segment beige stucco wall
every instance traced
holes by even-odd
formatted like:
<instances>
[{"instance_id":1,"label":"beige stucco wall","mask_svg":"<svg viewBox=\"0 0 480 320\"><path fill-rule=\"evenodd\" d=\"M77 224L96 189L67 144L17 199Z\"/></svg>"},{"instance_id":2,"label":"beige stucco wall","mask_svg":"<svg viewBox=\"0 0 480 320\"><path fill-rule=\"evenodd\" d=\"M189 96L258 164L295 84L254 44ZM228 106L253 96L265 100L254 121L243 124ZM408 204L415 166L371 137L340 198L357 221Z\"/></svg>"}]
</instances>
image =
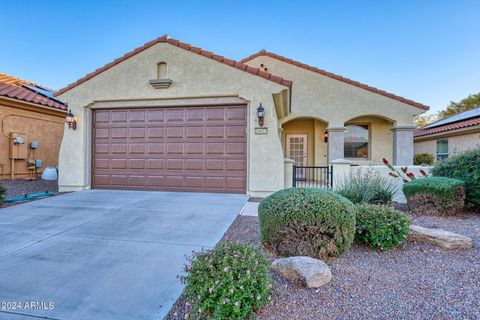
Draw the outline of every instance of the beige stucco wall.
<instances>
[{"instance_id":1,"label":"beige stucco wall","mask_svg":"<svg viewBox=\"0 0 480 320\"><path fill-rule=\"evenodd\" d=\"M436 136L426 140L415 141L414 146L414 154L426 152L432 154L436 159L437 147L437 139L448 139L448 145L449 155L463 152L471 149L480 148L480 129L474 129L464 132L461 134L454 132L450 132L446 134Z\"/></svg>"},{"instance_id":2,"label":"beige stucco wall","mask_svg":"<svg viewBox=\"0 0 480 320\"><path fill-rule=\"evenodd\" d=\"M27 170L27 160L42 160L43 164L43 168L36 170L40 174L45 167L58 165L58 158L61 141L63 136L65 120L65 113L58 111L48 109L40 106L36 107L20 102L15 102L4 99L0 99L0 179L11 177L11 163L9 150L11 142L9 138L9 132L15 132L25 139L25 143L22 147L26 150L26 158L15 160L15 178L30 175L31 171ZM34 150L30 149L29 144L33 141L39 142L39 148Z\"/></svg>"},{"instance_id":3,"label":"beige stucco wall","mask_svg":"<svg viewBox=\"0 0 480 320\"><path fill-rule=\"evenodd\" d=\"M283 153L272 95L286 89L283 86L191 52L178 48L167 43L159 43L124 61L59 96L62 101L68 102L73 111L79 118L77 131L67 130L60 150L60 175L59 180L60 190L78 190L90 187L89 157L90 143L89 131L90 123L88 108L94 101L105 100L154 99L231 96L239 96L248 103L249 120L248 145L248 193L255 196L261 196L283 188L284 182ZM166 62L168 66L168 77L174 81L169 89L153 89L148 81L156 78L157 62ZM265 126L269 128L268 135L257 135L253 132L256 125L256 108L261 102L266 110Z\"/></svg>"},{"instance_id":4,"label":"beige stucco wall","mask_svg":"<svg viewBox=\"0 0 480 320\"><path fill-rule=\"evenodd\" d=\"M293 81L292 94L292 118L299 116L310 116L322 119L333 127L341 126L350 119L367 115L375 115L389 119L398 126L412 126L415 115L421 114L425 111L395 100L319 74L267 56L259 56L245 63L251 66L258 67L262 64L272 73Z\"/></svg>"}]
</instances>

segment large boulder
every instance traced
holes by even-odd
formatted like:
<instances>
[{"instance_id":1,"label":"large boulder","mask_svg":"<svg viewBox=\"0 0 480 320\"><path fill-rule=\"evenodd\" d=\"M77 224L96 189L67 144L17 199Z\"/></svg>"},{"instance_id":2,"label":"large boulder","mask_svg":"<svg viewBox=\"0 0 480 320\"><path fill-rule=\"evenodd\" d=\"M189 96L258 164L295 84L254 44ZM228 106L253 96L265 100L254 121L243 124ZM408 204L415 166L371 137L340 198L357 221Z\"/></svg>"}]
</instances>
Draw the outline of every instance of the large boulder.
<instances>
[{"instance_id":1,"label":"large boulder","mask_svg":"<svg viewBox=\"0 0 480 320\"><path fill-rule=\"evenodd\" d=\"M295 256L297 257L292 257L276 259L272 264L272 269L288 280L294 282L299 282L308 288L317 288L329 283L332 279L332 274L327 264L320 260L305 256Z\"/></svg>"},{"instance_id":2,"label":"large boulder","mask_svg":"<svg viewBox=\"0 0 480 320\"><path fill-rule=\"evenodd\" d=\"M411 241L417 241L429 243L446 249L468 249L473 246L473 242L471 238L461 235L440 229L436 229L426 228L421 226L415 225L410 225L410 233L408 239Z\"/></svg>"}]
</instances>

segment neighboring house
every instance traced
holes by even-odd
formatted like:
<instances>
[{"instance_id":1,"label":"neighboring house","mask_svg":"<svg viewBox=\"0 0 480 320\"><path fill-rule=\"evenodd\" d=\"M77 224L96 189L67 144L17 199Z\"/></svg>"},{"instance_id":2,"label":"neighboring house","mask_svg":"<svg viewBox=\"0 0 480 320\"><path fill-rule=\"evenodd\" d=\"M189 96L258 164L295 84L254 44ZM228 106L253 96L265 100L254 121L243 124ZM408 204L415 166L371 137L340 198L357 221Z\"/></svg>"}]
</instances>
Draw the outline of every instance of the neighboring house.
<instances>
[{"instance_id":1,"label":"neighboring house","mask_svg":"<svg viewBox=\"0 0 480 320\"><path fill-rule=\"evenodd\" d=\"M46 166L57 166L60 146L63 135L66 113L66 106L61 102L54 98L51 90L31 82L0 73L0 179L30 176L35 173L41 173Z\"/></svg>"},{"instance_id":2,"label":"neighboring house","mask_svg":"<svg viewBox=\"0 0 480 320\"><path fill-rule=\"evenodd\" d=\"M415 132L414 145L415 154L422 153L429 153L433 155L435 159L442 159L454 154L480 147L480 109L473 109L435 122L423 127Z\"/></svg>"},{"instance_id":3,"label":"neighboring house","mask_svg":"<svg viewBox=\"0 0 480 320\"><path fill-rule=\"evenodd\" d=\"M326 166L333 160L346 157L359 164L381 163L384 157L399 165L412 165L413 147L414 117L428 110L427 106L286 58L264 51L237 62L168 37L163 36L132 51L57 92L62 101L68 102L80 124L76 131L66 130L60 153L60 191L96 188L200 191L244 193L255 196L264 196L288 186L284 157L292 158L297 165ZM264 120L259 115L260 105L265 109Z\"/></svg>"}]
</instances>

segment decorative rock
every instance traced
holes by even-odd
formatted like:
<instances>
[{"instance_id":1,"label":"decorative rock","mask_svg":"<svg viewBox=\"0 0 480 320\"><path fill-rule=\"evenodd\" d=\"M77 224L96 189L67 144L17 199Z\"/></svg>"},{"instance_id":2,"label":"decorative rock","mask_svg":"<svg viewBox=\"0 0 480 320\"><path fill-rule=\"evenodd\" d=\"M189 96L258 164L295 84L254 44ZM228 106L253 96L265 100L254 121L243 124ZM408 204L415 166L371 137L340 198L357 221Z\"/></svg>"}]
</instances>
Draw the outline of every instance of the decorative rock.
<instances>
[{"instance_id":1,"label":"decorative rock","mask_svg":"<svg viewBox=\"0 0 480 320\"><path fill-rule=\"evenodd\" d=\"M332 279L332 274L327 264L320 260L305 256L298 256L294 257L276 259L272 264L272 269L287 279L294 282L298 281L308 288L317 288L329 283Z\"/></svg>"},{"instance_id":2,"label":"decorative rock","mask_svg":"<svg viewBox=\"0 0 480 320\"><path fill-rule=\"evenodd\" d=\"M468 249L473 246L473 242L471 238L461 235L440 229L432 229L423 227L416 225L410 225L410 230L409 241L417 241L429 243L446 249Z\"/></svg>"}]
</instances>

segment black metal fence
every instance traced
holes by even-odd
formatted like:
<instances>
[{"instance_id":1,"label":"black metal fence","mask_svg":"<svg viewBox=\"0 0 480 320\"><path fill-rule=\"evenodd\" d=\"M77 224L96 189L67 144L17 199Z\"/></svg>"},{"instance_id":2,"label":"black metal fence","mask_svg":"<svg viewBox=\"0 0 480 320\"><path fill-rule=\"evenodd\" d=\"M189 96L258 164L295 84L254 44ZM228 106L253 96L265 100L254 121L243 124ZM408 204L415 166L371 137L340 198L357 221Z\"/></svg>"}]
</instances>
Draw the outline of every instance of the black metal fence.
<instances>
[{"instance_id":1,"label":"black metal fence","mask_svg":"<svg viewBox=\"0 0 480 320\"><path fill-rule=\"evenodd\" d=\"M333 171L331 166L297 166L293 165L293 187L318 188L331 188L333 179Z\"/></svg>"}]
</instances>

